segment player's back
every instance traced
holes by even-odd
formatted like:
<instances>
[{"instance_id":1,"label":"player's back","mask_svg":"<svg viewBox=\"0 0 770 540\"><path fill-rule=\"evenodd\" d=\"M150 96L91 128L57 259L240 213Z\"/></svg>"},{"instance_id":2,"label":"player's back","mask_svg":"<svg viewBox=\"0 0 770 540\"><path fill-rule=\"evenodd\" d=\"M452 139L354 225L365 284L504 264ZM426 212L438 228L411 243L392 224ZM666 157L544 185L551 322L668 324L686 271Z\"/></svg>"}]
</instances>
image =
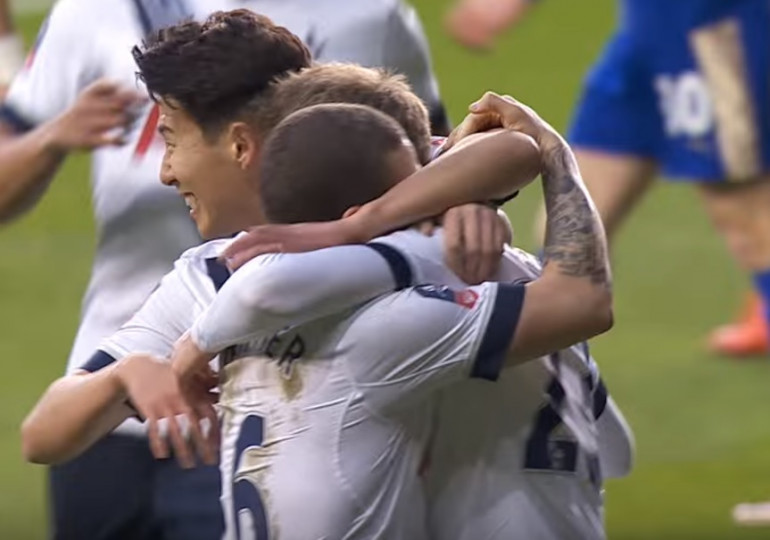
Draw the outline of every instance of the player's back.
<instances>
[{"instance_id":1,"label":"player's back","mask_svg":"<svg viewBox=\"0 0 770 540\"><path fill-rule=\"evenodd\" d=\"M408 409L383 410L366 386L372 375L367 370L375 356L347 355L349 313L328 317L234 349L226 353L222 374L223 446L221 458L224 509L229 534L251 522L257 537L353 539L378 538L426 538L426 516L422 491L417 475L432 417L430 404L427 400Z\"/></svg>"},{"instance_id":2,"label":"player's back","mask_svg":"<svg viewBox=\"0 0 770 540\"><path fill-rule=\"evenodd\" d=\"M439 539L519 539L603 538L601 482L597 456L598 444L596 425L591 413L592 393L597 375L581 345L551 356L503 370L497 382L465 381L442 391L438 413L438 422L431 446L430 467L426 478L432 534ZM390 237L386 242L407 254L416 270L425 281L461 288L467 286L444 266L440 238L427 238L414 231L403 231ZM521 250L507 250L498 277L504 282L530 281L540 273L539 262Z\"/></svg>"}]
</instances>

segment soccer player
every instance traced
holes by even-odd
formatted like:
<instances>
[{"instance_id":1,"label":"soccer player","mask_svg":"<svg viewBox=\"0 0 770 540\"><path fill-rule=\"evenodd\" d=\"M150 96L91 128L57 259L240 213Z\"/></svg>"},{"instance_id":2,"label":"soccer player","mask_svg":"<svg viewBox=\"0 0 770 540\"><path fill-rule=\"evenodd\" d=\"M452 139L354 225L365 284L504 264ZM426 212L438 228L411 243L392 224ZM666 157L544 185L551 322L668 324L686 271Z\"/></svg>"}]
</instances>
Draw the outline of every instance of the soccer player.
<instances>
[{"instance_id":1,"label":"soccer player","mask_svg":"<svg viewBox=\"0 0 770 540\"><path fill-rule=\"evenodd\" d=\"M498 537L503 538L601 538L604 534L600 490L601 476L624 476L630 468L633 441L616 406L609 400L585 346L577 346L502 375L494 387L467 383L444 393L428 476L432 534L438 538ZM192 329L184 354L176 354L176 364L196 358L205 365L212 353L243 341L265 339L260 329L277 315L288 318L294 300L279 302L268 296L268 287L291 297L296 288L307 292L311 285L328 292L334 285L348 291L351 304L360 300L366 288L378 293L391 283L384 269L372 273L372 284L361 275L371 267L366 261L357 261L349 251L332 279L323 274L319 260L304 265L312 278L305 287L281 283L281 276L267 277L258 260L238 271ZM411 231L375 240L406 254L421 282L437 282L462 288L464 284L444 268L437 247L441 244ZM289 221L300 221L299 208L289 211L291 195L313 186L307 174L277 174L272 162L262 181L262 199L268 215L290 215ZM262 231L264 244L291 250L318 242L318 227L328 239L345 240L334 236L329 226L301 225L287 229L279 227L255 228L252 236ZM533 281L540 275L539 265L521 252L509 252L502 266L500 282ZM227 384L233 388L248 388L256 374L243 364ZM227 411L248 409L254 402L253 394L238 407L236 395L228 395ZM513 104L487 96L480 107L494 105L500 113ZM464 294L438 288L432 292L437 296L461 302ZM324 171L324 162L306 160L296 167ZM321 208L304 219L327 220ZM401 343L396 335L387 332L390 343ZM328 259L339 260L343 255L327 254ZM293 78L295 84L304 77L302 72ZM286 151L283 160L297 159ZM383 329L395 327L381 320ZM344 294L334 306L344 305ZM226 443L222 452L234 452ZM233 473L226 467L223 476Z\"/></svg>"},{"instance_id":2,"label":"soccer player","mask_svg":"<svg viewBox=\"0 0 770 540\"><path fill-rule=\"evenodd\" d=\"M669 178L695 182L709 215L736 261L752 275L760 300L752 301L744 322L718 329L710 338L711 349L729 355L767 354L770 350L770 164L770 147L767 94L769 69L770 6L763 0L742 0L727 2L716 0L624 0L619 3L619 25L587 79L569 137L577 152L580 166L603 219L610 238L653 181L659 168ZM458 39L471 46L490 46L495 36L525 16L532 0L461 0L448 19L449 28Z\"/></svg>"},{"instance_id":3,"label":"soccer player","mask_svg":"<svg viewBox=\"0 0 770 540\"><path fill-rule=\"evenodd\" d=\"M171 342L178 337L177 329L180 325L189 324L202 299L212 295L215 290L204 270L211 265L211 260L207 261L202 258L227 242L219 241L191 251L178 263L177 271L168 276L137 316L114 338L104 346L117 357L125 353L126 347L136 346L143 350L157 350L156 347L167 347L166 354L170 353ZM42 408L54 407L61 412L65 409L71 414L78 416L87 413L84 411L106 406L104 400L105 392L113 392L112 406L104 411L107 420L114 419L120 408L124 409L122 391L118 387L116 395L115 378L115 371L120 369L121 364L115 364L116 370L105 369L92 377L71 375L68 381L62 380L44 401ZM499 159L495 160L487 153L472 152L464 157L459 156L438 170L444 173L436 179L436 170L420 181L416 179L411 183L421 186L431 186L434 193L446 187L447 171L453 169L455 178L460 170L468 183L470 178L475 183L484 182L489 183L490 170L494 175L495 182L499 185L502 179L506 184L522 175L520 161L516 159L517 153L504 138L496 142L490 141ZM213 234L223 230L239 219L249 224L259 212L258 201L242 190L243 179L233 179L230 187L234 189L227 189L229 183L218 182L218 191L222 192L214 196L214 190L196 190L195 197L201 203L194 205L193 214L203 234ZM89 400L89 404L81 403L76 407L67 406L66 402L56 398L67 385L72 389L79 385L83 400ZM411 172L416 166L415 155L410 147L404 146L402 137L397 130L395 139L396 149L408 149L407 156L411 162L399 162L405 167L410 166L410 169L401 169L402 175L404 170ZM169 126L164 125L164 133L169 136L166 126L180 137L184 127L180 122L179 112L175 114L176 121L172 121ZM86 422L81 424L81 434L85 433L87 440L99 424L104 427L103 419L97 422ZM47 438L58 436L51 433L50 426L28 427L37 422L31 419L27 427L39 431L39 435ZM103 353L95 356L89 367L96 370L105 360L107 354ZM220 206L224 208L225 194L229 194L230 200L228 206L232 212L214 211L215 207ZM464 162L480 164L474 167L475 174L469 175L468 167L457 166ZM428 142L426 116L423 109L422 125L424 130L424 142ZM351 189L347 180L344 188L351 191L353 197L360 196L361 190ZM536 173L538 160L534 159L535 167L528 168L530 180ZM59 415L59 427L71 421ZM437 211L434 203L433 210L421 212L425 216L432 215ZM274 341L270 348L276 351L283 346ZM132 395L138 408L143 410L137 395ZM356 132L359 142L369 144L366 139ZM412 101L418 108L422 107L418 99L413 96ZM331 490L333 486L324 482L321 487ZM37 411L33 416L45 416L44 411ZM292 524L281 525L284 533ZM150 363L146 372L159 365ZM245 209L251 201L251 211L247 214ZM526 143L530 149L528 153L533 154L533 145ZM387 101L388 95L380 96L381 101ZM437 335L442 335L448 329L444 327ZM172 163L178 167L180 163L172 158ZM478 312L468 323L478 319ZM144 336L140 338L141 328L145 328ZM332 519L334 515L324 516L325 520ZM201 174L202 170L198 167L194 173ZM372 251L372 256L379 257L377 251ZM503 166L492 164L496 161L502 162ZM391 81L391 87L396 87L395 81ZM169 295L175 295L169 304ZM105 376L112 372L112 379ZM122 369L126 369L127 363L123 363ZM228 392L226 383L223 393ZM238 144L247 144L245 139ZM412 458L411 463L415 464L417 460ZM348 522L343 521L342 525L347 526ZM232 132L225 130L229 137ZM416 200L411 196L406 200ZM415 473L412 477L416 481L417 477ZM295 525L303 525L300 520ZM416 537L408 533L406 537ZM336 141L329 139L334 146ZM213 161L210 153L207 158ZM184 182L183 187L190 186ZM173 313L167 310L172 307ZM254 150L252 146L247 152ZM393 524L400 523L396 519ZM375 517L381 517L378 512ZM309 520L304 525L311 524ZM387 467L383 472L388 473ZM292 344L288 342L290 350ZM431 174L434 179L430 181ZM406 88L401 82L401 87ZM581 324L586 324L584 319ZM169 112L175 109L171 107ZM479 313L490 313L485 311Z\"/></svg>"},{"instance_id":4,"label":"soccer player","mask_svg":"<svg viewBox=\"0 0 770 540\"><path fill-rule=\"evenodd\" d=\"M226 175L221 174L225 169L223 160L227 153L203 151L206 146L214 143L200 143L201 135L200 131L193 130L191 125L193 121L182 116L178 108L171 107L168 111L169 124L163 124L163 132L169 139L169 159L166 164L168 168L164 170L165 178L179 183L179 189L186 193L193 206L193 214L200 226L210 232L224 229L235 219L239 219L245 214L241 210L230 212L217 211L215 201L223 202L222 197L229 192L224 183ZM160 343L165 341L164 347L169 349L171 345L168 339L163 339L159 334L158 329L164 327L151 318L153 311L164 316L172 315L175 320L177 316L189 318L194 315L196 309L189 307L177 297L173 298L170 302L164 301L162 295L173 289L174 279L169 278L169 282L165 288L161 286L153 297L158 302L146 312L137 317L132 324L126 327L123 339L131 336L132 332L138 332L143 328ZM207 266L201 258L208 255L200 250L197 259L189 257L180 261L180 265L188 270L181 272L182 288L200 283L201 290L213 295L213 287L210 283L208 277L201 278L196 276L203 275ZM225 148L239 151L233 157L238 159L239 166L229 169L231 174L243 175L247 173L240 170L247 162L245 157L241 157L240 152L244 152L244 156L248 155L249 150L248 137L242 138L245 132L241 129L237 130L224 130L229 136L238 136L237 144L226 144ZM203 163L199 160L194 167L186 166L187 161L181 158L191 151L202 154L217 163L217 170L220 174L215 175L220 181L217 190L206 189L204 184L210 180L211 168L204 168ZM582 310L589 310L593 307L600 305L591 300L594 294L607 294L606 290L600 284L593 285L585 280L576 278L566 280L577 288L585 284L587 296L577 295L585 300L571 305L573 309L578 307ZM234 209L239 209L250 200L248 192L244 192L240 182L235 181L232 185L234 192L232 196L237 197L233 205ZM488 160L476 160L469 159L460 161L451 161L443 166L446 171L459 171L458 164L466 162L470 163L489 164L495 163ZM52 429L42 429L38 426L38 436L51 437L61 434L60 429L64 427L64 422L57 422L56 426L47 426ZM599 319L594 319L595 313L590 316L584 311L580 312L580 321L581 325L591 325L594 332ZM424 178L422 182L413 182L413 185L422 186L432 185L441 195L448 188L443 177L438 183L428 184ZM102 378L97 373L95 377L81 376L81 380L76 383L70 379L70 384L89 384L85 381L97 381ZM112 346L113 354L125 354L125 349ZM542 289L557 292L559 288L547 287L547 279ZM138 396L132 396L137 407L142 410ZM85 413L85 408L75 407L71 412ZM435 167L429 167L424 170L426 174L436 171ZM511 171L507 171L503 178L509 180ZM427 134L427 128L423 119L423 133ZM178 335L175 324L171 333ZM59 401L59 409L71 409L63 406ZM197 298L203 297L203 292L198 292ZM558 317L552 317L552 321L558 321ZM172 310L167 312L163 305ZM216 252L207 254L214 257ZM123 399L119 398L118 404L122 403ZM412 201L412 196L405 200ZM593 300L597 300L602 296L598 296ZM410 218L418 218L418 215ZM182 84L184 82L174 81ZM196 176L198 180L193 181ZM596 246L591 247L593 251ZM31 421L30 426L35 423ZM254 219L250 214L249 218ZM52 398L53 394L47 397ZM582 331L587 330L587 326Z\"/></svg>"},{"instance_id":5,"label":"soccer player","mask_svg":"<svg viewBox=\"0 0 770 540\"><path fill-rule=\"evenodd\" d=\"M131 47L153 30L192 14L204 16L218 8L246 4L270 13L290 14L298 32L304 33L314 25L316 51L325 59L342 52L356 20L380 31L381 40L348 54L365 55L369 62L402 60L400 64L388 66L417 78L427 100L439 107L426 53L420 37L407 8L376 2L378 10L348 9L347 25L331 16L320 17L316 6L287 10L288 2L183 1L123 0L108 4L94 0L61 0L54 6L21 73L16 78L0 111L0 221L6 222L22 216L39 201L67 153L79 150L93 150L93 201L97 232L97 250L83 306L81 322L68 363L68 373L86 361L101 339L118 329L138 308L179 254L201 241L184 205L157 182L163 148L156 131L158 111L136 86L135 65L130 55ZM136 539L157 529L191 538L215 536L202 522L221 524L218 508L218 474L214 468L191 473L180 471L173 462L155 462L148 451L143 426L131 420L76 461L50 469L52 524L58 538L111 538L128 528ZM275 75L309 64L309 53L301 49L295 37L279 33L276 42L265 40L274 36L254 26L245 29L244 51L233 70L244 75L230 78L232 95L221 94L234 106L241 105ZM495 219L493 211L475 206L456 210L458 224ZM224 51L219 62L223 73L232 66L231 51ZM172 504L168 503L175 485L184 493ZM483 249L490 259L499 257L500 247ZM476 238L467 235L469 248L477 249ZM196 506L198 499L204 499L209 513ZM196 520L183 518L186 511L201 517ZM88 32L83 32L83 21L94 22ZM125 468L105 465L125 461Z\"/></svg>"}]
</instances>

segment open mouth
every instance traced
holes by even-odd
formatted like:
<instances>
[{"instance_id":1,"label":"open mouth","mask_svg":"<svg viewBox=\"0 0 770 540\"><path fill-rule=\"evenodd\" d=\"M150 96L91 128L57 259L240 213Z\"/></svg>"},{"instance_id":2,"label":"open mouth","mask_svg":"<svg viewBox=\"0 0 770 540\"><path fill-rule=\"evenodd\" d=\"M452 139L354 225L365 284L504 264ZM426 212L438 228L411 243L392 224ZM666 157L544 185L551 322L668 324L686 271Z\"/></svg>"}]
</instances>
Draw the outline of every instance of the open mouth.
<instances>
[{"instance_id":1,"label":"open mouth","mask_svg":"<svg viewBox=\"0 0 770 540\"><path fill-rule=\"evenodd\" d=\"M196 211L197 207L197 199L193 194L189 193L183 194L184 201L191 215Z\"/></svg>"}]
</instances>

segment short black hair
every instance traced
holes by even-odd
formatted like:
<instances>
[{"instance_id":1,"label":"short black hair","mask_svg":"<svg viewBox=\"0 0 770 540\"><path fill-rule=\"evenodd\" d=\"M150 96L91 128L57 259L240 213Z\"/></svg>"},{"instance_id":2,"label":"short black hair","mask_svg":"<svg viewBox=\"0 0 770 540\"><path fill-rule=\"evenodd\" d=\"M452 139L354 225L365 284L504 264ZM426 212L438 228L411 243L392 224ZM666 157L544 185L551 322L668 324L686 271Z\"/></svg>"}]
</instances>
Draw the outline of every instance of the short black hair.
<instances>
[{"instance_id":1,"label":"short black hair","mask_svg":"<svg viewBox=\"0 0 770 540\"><path fill-rule=\"evenodd\" d=\"M260 187L263 209L268 220L274 223L293 223L336 220L340 218L348 208L366 203L380 196L401 179L397 177L390 159L394 152L408 143L405 133L394 119L368 106L349 104L321 104L301 109L285 118L272 132L264 145L260 174Z\"/></svg>"},{"instance_id":2,"label":"short black hair","mask_svg":"<svg viewBox=\"0 0 770 540\"><path fill-rule=\"evenodd\" d=\"M300 39L285 28L276 25L268 18L245 9L215 12L203 22L187 21L160 30L133 49L133 55L139 69L138 76L145 84L153 99L176 102L196 121L205 133L214 132L234 119L253 97L266 89L276 77L310 66L312 61L310 52Z\"/></svg>"}]
</instances>

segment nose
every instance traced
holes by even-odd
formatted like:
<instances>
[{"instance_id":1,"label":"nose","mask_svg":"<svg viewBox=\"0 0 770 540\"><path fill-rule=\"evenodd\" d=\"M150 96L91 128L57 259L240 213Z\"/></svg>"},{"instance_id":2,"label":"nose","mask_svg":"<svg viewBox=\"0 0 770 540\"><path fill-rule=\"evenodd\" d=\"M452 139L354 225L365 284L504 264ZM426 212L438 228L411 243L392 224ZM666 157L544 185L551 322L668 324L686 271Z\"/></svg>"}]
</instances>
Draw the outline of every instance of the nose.
<instances>
[{"instance_id":1,"label":"nose","mask_svg":"<svg viewBox=\"0 0 770 540\"><path fill-rule=\"evenodd\" d=\"M167 186L173 186L177 184L175 177L171 168L165 159L161 166L160 177L161 183Z\"/></svg>"}]
</instances>

